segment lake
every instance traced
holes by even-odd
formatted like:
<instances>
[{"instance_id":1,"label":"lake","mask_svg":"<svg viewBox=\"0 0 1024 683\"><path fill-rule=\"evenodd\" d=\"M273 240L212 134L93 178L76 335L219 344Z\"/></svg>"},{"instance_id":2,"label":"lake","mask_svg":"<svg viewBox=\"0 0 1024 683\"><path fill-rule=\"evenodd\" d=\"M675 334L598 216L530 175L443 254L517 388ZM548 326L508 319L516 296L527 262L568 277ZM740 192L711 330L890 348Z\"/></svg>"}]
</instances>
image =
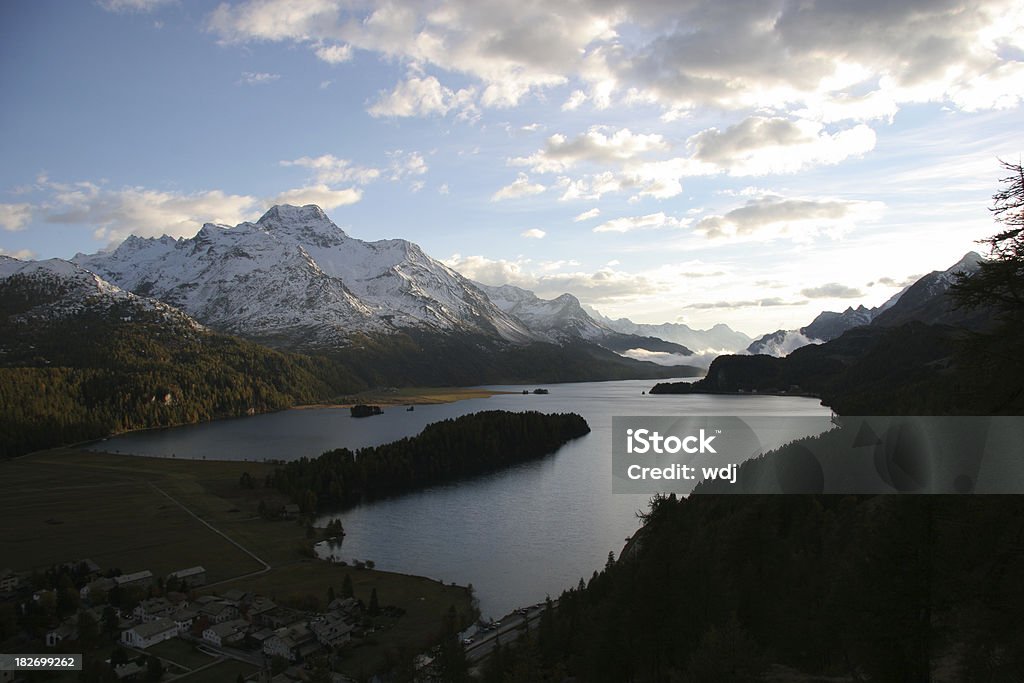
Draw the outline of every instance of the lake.
<instances>
[{"instance_id":1,"label":"lake","mask_svg":"<svg viewBox=\"0 0 1024 683\"><path fill-rule=\"evenodd\" d=\"M637 512L646 508L649 495L612 494L611 449L612 415L708 415L763 416L828 415L830 411L815 399L779 396L646 395L654 380L548 384L548 395L522 395L523 386L492 386L487 388L512 393L439 405L422 405L409 412L403 407L386 408L383 415L359 419L350 418L348 410L331 408L304 409L163 430L132 433L112 438L94 447L108 451L152 456L242 460L293 459L340 447L356 448L384 443L418 433L427 423L482 410L530 410L579 413L588 421L593 432L562 447L556 454L493 474L357 507L336 515L323 515L318 525L340 516L347 533L341 547L318 546L321 556L374 561L377 569L414 574L475 587L483 617L499 618L515 608L556 596L603 566L610 550L617 556L627 538L638 528Z\"/></svg>"}]
</instances>

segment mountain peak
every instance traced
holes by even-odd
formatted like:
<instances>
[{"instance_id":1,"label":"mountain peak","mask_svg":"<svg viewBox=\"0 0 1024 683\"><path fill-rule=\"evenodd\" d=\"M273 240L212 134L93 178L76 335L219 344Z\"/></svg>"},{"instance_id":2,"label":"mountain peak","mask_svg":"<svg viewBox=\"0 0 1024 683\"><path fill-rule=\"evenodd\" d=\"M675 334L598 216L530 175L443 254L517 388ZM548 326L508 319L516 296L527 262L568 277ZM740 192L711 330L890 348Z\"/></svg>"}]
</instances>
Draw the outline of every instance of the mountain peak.
<instances>
[{"instance_id":1,"label":"mountain peak","mask_svg":"<svg viewBox=\"0 0 1024 683\"><path fill-rule=\"evenodd\" d=\"M260 226L277 223L292 224L303 224L324 222L333 224L325 213L319 206L312 204L306 205L301 207L287 204L273 205L257 222Z\"/></svg>"}]
</instances>

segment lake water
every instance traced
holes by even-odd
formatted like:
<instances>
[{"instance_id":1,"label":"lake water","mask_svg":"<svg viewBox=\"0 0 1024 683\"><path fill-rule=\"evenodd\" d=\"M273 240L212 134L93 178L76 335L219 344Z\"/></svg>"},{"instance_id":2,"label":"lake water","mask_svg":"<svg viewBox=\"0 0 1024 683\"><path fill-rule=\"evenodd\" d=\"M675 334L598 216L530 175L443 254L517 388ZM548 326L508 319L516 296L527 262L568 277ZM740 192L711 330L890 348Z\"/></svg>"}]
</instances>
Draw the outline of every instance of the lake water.
<instances>
[{"instance_id":1,"label":"lake water","mask_svg":"<svg viewBox=\"0 0 1024 683\"><path fill-rule=\"evenodd\" d=\"M555 455L490 475L365 505L320 519L320 525L338 515L347 531L341 547L319 546L320 555L374 561L377 568L474 586L483 615L497 618L518 607L556 596L603 566L610 550L617 554L638 525L637 512L646 508L649 495L612 494L611 429L613 415L715 415L756 416L828 415L830 411L811 398L766 396L643 395L655 382L637 380L546 385L549 395L522 395L523 386L499 386L487 388L515 392L448 404L417 406L412 413L396 406L375 417L354 419L343 409L304 409L165 430L134 433L112 438L94 447L109 451L153 456L243 460L292 459L343 446L351 448L380 444L418 433L427 423L482 410L528 410L581 413L593 432L564 446Z\"/></svg>"}]
</instances>

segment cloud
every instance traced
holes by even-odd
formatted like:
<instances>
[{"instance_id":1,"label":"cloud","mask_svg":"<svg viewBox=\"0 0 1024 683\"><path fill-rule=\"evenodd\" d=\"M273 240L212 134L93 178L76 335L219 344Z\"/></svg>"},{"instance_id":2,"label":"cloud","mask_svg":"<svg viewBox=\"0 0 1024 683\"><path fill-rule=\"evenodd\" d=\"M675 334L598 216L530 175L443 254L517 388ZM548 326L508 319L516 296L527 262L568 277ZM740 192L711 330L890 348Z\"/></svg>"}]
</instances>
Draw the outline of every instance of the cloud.
<instances>
[{"instance_id":1,"label":"cloud","mask_svg":"<svg viewBox=\"0 0 1024 683\"><path fill-rule=\"evenodd\" d=\"M492 201L498 201L508 199L515 199L542 193L547 189L544 185L538 184L530 183L529 178L525 173L519 173L516 180L510 184L500 189L492 195Z\"/></svg>"},{"instance_id":2,"label":"cloud","mask_svg":"<svg viewBox=\"0 0 1024 683\"><path fill-rule=\"evenodd\" d=\"M118 243L130 235L146 237L191 237L207 222L231 225L258 218L270 204L285 203L299 205L316 204L328 210L360 201L362 191L357 188L334 189L325 184L314 184L285 191L268 198L230 194L220 190L207 190L190 193L157 190L141 187L108 188L93 182L59 183L42 176L37 184L39 190L47 194L35 210L46 223L88 226L93 229L93 238L109 243Z\"/></svg>"},{"instance_id":3,"label":"cloud","mask_svg":"<svg viewBox=\"0 0 1024 683\"><path fill-rule=\"evenodd\" d=\"M17 231L23 229L26 224L31 220L32 212L32 206L27 203L0 203L0 227L8 231Z\"/></svg>"},{"instance_id":4,"label":"cloud","mask_svg":"<svg viewBox=\"0 0 1024 683\"><path fill-rule=\"evenodd\" d=\"M628 349L620 355L637 360L653 362L659 365L670 366L692 364L693 357L675 353L652 351L641 348Z\"/></svg>"},{"instance_id":5,"label":"cloud","mask_svg":"<svg viewBox=\"0 0 1024 683\"><path fill-rule=\"evenodd\" d=\"M938 102L966 110L1013 106L1024 96L1024 38L1024 12L1018 0L976 0L970 3L917 0L885 3L797 2L778 0L744 3L741 8L711 0L636 3L623 0L577 0L571 3L488 0L451 0L441 3L394 0L376 3L276 0L246 0L218 5L206 24L225 43L285 41L317 50L337 43L372 52L384 60L431 68L442 74L479 84L480 102L484 107L513 107L525 97L561 86L570 92L567 107L579 106L585 97L600 109L614 103L660 106L666 120L679 119L700 106L729 111L803 112L805 118L824 121L859 120L890 116L905 103Z\"/></svg>"},{"instance_id":6,"label":"cloud","mask_svg":"<svg viewBox=\"0 0 1024 683\"><path fill-rule=\"evenodd\" d=\"M421 153L416 151L408 152L401 150L393 150L386 153L390 160L389 170L391 174L390 179L396 181L412 176L420 176L428 173L429 167Z\"/></svg>"},{"instance_id":7,"label":"cloud","mask_svg":"<svg viewBox=\"0 0 1024 683\"><path fill-rule=\"evenodd\" d=\"M762 175L773 173L792 173L811 166L836 164L852 156L861 155L873 149L877 140L873 130L863 124L832 134L825 132L820 122L773 117L751 116L723 131L713 128L697 133L688 140L694 160L706 163L737 176Z\"/></svg>"},{"instance_id":8,"label":"cloud","mask_svg":"<svg viewBox=\"0 0 1024 683\"><path fill-rule=\"evenodd\" d=\"M696 224L695 230L711 239L756 238L765 240L784 236L801 242L823 233L834 238L846 232L859 222L874 219L881 210L880 203L844 200L787 199L778 196L765 196L751 200L743 206L729 211L723 215L706 216Z\"/></svg>"},{"instance_id":9,"label":"cloud","mask_svg":"<svg viewBox=\"0 0 1024 683\"><path fill-rule=\"evenodd\" d=\"M441 195L450 195L450 190L448 183L442 183L438 188L438 193Z\"/></svg>"},{"instance_id":10,"label":"cloud","mask_svg":"<svg viewBox=\"0 0 1024 683\"><path fill-rule=\"evenodd\" d=\"M889 277L882 277L877 280L878 283L889 287L902 288L913 284L919 280L923 275L918 274L909 276L900 280Z\"/></svg>"},{"instance_id":11,"label":"cloud","mask_svg":"<svg viewBox=\"0 0 1024 683\"><path fill-rule=\"evenodd\" d=\"M311 204L315 204L327 211L341 206L353 204L361 200L362 190L355 188L333 189L324 184L318 184L285 191L277 195L273 200L273 204L290 204L300 206Z\"/></svg>"},{"instance_id":12,"label":"cloud","mask_svg":"<svg viewBox=\"0 0 1024 683\"><path fill-rule=\"evenodd\" d=\"M259 217L260 201L253 196L228 194L219 190L202 191L189 194L153 190L140 187L128 187L113 191L86 181L67 185L48 182L46 188L52 193L43 206L44 220L49 223L78 224L93 227L95 239L116 243L133 234L145 237L167 235L175 237L192 237L205 222L232 224Z\"/></svg>"},{"instance_id":13,"label":"cloud","mask_svg":"<svg viewBox=\"0 0 1024 683\"><path fill-rule=\"evenodd\" d=\"M360 184L366 184L379 178L381 174L380 169L358 166L346 159L338 158L330 154L326 154L316 157L305 156L294 160L280 162L281 166L290 167L295 166L309 169L314 172L317 183L322 184L331 184L353 182Z\"/></svg>"},{"instance_id":14,"label":"cloud","mask_svg":"<svg viewBox=\"0 0 1024 683\"><path fill-rule=\"evenodd\" d=\"M569 291L589 305L629 300L650 294L655 287L655 283L645 276L615 270L608 266L593 272L548 272L534 273L529 270L530 260L495 260L480 256L464 256L457 254L445 260L445 264L471 279L485 284L494 285L512 284L532 291L542 298L553 298Z\"/></svg>"},{"instance_id":15,"label":"cloud","mask_svg":"<svg viewBox=\"0 0 1024 683\"><path fill-rule=\"evenodd\" d=\"M770 297L753 300L702 302L687 304L682 307L701 310L749 308L770 307L777 307L800 306L806 304L806 300L792 301L787 301L778 297Z\"/></svg>"},{"instance_id":16,"label":"cloud","mask_svg":"<svg viewBox=\"0 0 1024 683\"><path fill-rule=\"evenodd\" d=\"M587 211L581 213L574 217L573 220L575 222L580 222L588 220L597 217L600 213L600 208L594 208Z\"/></svg>"},{"instance_id":17,"label":"cloud","mask_svg":"<svg viewBox=\"0 0 1024 683\"><path fill-rule=\"evenodd\" d=\"M319 59L330 64L338 64L352 60L352 49L350 45L339 45L327 45L316 48L315 53Z\"/></svg>"},{"instance_id":18,"label":"cloud","mask_svg":"<svg viewBox=\"0 0 1024 683\"><path fill-rule=\"evenodd\" d=\"M809 299L828 298L855 298L862 297L863 293L859 289L853 288L834 282L815 287L802 289L801 294Z\"/></svg>"},{"instance_id":19,"label":"cloud","mask_svg":"<svg viewBox=\"0 0 1024 683\"><path fill-rule=\"evenodd\" d=\"M542 239L546 236L546 232L542 230L536 228L532 228L525 231L521 233L521 236L525 238Z\"/></svg>"},{"instance_id":20,"label":"cloud","mask_svg":"<svg viewBox=\"0 0 1024 683\"><path fill-rule=\"evenodd\" d=\"M600 164L616 163L639 157L649 152L668 149L668 144L660 134L635 134L626 128L607 133L609 129L603 126L592 126L588 131L572 139L562 134L556 134L549 137L544 148L528 157L512 158L509 163L518 166L527 166L537 173L561 172L581 162L588 162Z\"/></svg>"},{"instance_id":21,"label":"cloud","mask_svg":"<svg viewBox=\"0 0 1024 683\"><path fill-rule=\"evenodd\" d=\"M668 227L681 227L689 223L688 219L681 220L667 215L663 212L659 212L641 216L621 217L607 221L593 228L593 232L599 233L604 232L617 232L622 233L645 229L652 229Z\"/></svg>"},{"instance_id":22,"label":"cloud","mask_svg":"<svg viewBox=\"0 0 1024 683\"><path fill-rule=\"evenodd\" d=\"M99 6L106 11L118 13L148 13L153 11L162 5L172 2L174 0L98 0Z\"/></svg>"},{"instance_id":23,"label":"cloud","mask_svg":"<svg viewBox=\"0 0 1024 683\"><path fill-rule=\"evenodd\" d=\"M23 249L12 252L0 247L0 255L12 257L21 260L31 260L35 258L36 253L28 249Z\"/></svg>"},{"instance_id":24,"label":"cloud","mask_svg":"<svg viewBox=\"0 0 1024 683\"><path fill-rule=\"evenodd\" d=\"M466 113L473 111L475 92L472 88L455 91L442 85L435 76L428 76L423 78L412 76L406 80L398 83L390 93L381 92L379 98L367 111L372 117L402 117L425 116L436 114L442 116L455 109L459 109Z\"/></svg>"},{"instance_id":25,"label":"cloud","mask_svg":"<svg viewBox=\"0 0 1024 683\"><path fill-rule=\"evenodd\" d=\"M271 73L261 72L243 72L241 77L238 83L241 85L260 85L270 83L280 79L280 75Z\"/></svg>"}]
</instances>

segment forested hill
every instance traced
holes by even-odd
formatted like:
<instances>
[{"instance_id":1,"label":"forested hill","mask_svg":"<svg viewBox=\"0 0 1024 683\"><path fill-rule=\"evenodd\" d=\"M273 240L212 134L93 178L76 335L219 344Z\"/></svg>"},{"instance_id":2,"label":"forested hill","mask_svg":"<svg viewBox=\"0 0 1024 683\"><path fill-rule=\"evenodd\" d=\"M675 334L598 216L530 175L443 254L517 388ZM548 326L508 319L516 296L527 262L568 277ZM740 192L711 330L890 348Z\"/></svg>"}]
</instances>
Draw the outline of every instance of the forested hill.
<instances>
[{"instance_id":1,"label":"forested hill","mask_svg":"<svg viewBox=\"0 0 1024 683\"><path fill-rule=\"evenodd\" d=\"M346 448L329 451L316 458L303 458L279 467L271 478L273 487L290 497L308 514L315 512L319 504L343 509L367 501L420 489L433 485L491 472L553 453L566 442L591 432L587 422L578 414L544 414L537 412L484 411L430 424L418 435L379 446L364 448L354 452Z\"/></svg>"},{"instance_id":2,"label":"forested hill","mask_svg":"<svg viewBox=\"0 0 1024 683\"><path fill-rule=\"evenodd\" d=\"M0 457L9 457L42 448L96 438L128 430L174 425L287 408L298 403L320 401L361 386L335 362L274 351L242 340L199 330L185 331L162 323L137 320L128 325L114 317L90 313L41 325L13 328L0 322L5 349L20 348L0 355L0 431L5 435L0 445Z\"/></svg>"},{"instance_id":3,"label":"forested hill","mask_svg":"<svg viewBox=\"0 0 1024 683\"><path fill-rule=\"evenodd\" d=\"M1024 670L1024 627L1018 617L1024 606L1024 591L1018 578L1024 570L1024 501L1018 496L693 496L688 499L657 498L629 554L559 598L557 608L540 620L539 628L494 659L483 681L673 681L700 683L767 681L1012 681Z\"/></svg>"}]
</instances>

